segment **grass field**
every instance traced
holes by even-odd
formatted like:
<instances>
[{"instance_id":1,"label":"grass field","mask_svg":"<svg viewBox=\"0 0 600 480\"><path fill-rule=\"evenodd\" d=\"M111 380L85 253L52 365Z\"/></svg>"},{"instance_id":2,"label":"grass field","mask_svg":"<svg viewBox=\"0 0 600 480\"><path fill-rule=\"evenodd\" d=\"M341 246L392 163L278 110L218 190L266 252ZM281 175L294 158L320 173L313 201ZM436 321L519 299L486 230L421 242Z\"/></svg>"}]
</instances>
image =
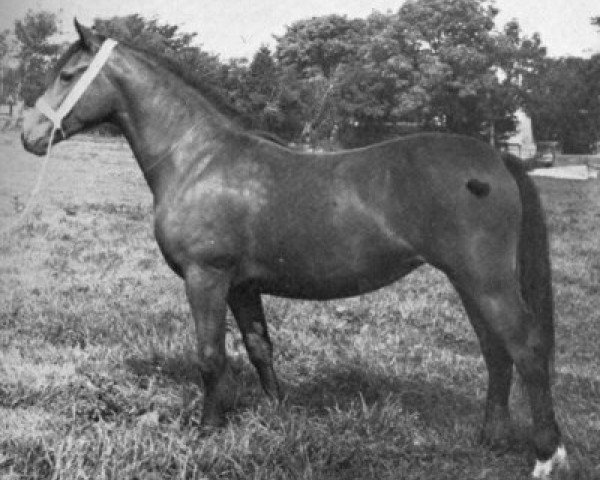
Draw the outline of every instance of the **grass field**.
<instances>
[{"instance_id":1,"label":"grass field","mask_svg":"<svg viewBox=\"0 0 600 480\"><path fill-rule=\"evenodd\" d=\"M486 370L475 338L457 298L442 274L424 267L397 284L373 294L342 301L315 303L264 298L275 350L276 368L288 396L282 405L271 405L264 397L234 328L228 337L228 350L238 391L227 428L207 436L198 430L202 398L190 317L181 281L165 266L153 238L151 196L127 147L118 142L92 141L84 138L56 146L44 186L30 219L0 243L0 479L153 479L526 479L534 461L528 447L529 410L518 387L511 398L516 429L515 449L496 453L477 444L486 386ZM554 389L558 415L575 469L574 479L600 478L600 181L578 182L538 179L551 230L557 314L557 375ZM23 151L16 135L0 135L0 223L6 226L24 206L42 160Z\"/></svg>"}]
</instances>

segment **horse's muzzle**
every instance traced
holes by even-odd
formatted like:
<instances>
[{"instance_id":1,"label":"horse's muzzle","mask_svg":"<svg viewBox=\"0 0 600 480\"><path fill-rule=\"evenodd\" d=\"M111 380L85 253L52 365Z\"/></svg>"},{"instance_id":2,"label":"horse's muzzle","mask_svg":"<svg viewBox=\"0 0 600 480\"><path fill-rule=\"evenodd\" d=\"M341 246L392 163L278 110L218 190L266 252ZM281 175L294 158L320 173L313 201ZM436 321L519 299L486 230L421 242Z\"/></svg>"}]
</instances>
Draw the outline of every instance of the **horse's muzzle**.
<instances>
[{"instance_id":1,"label":"horse's muzzle","mask_svg":"<svg viewBox=\"0 0 600 480\"><path fill-rule=\"evenodd\" d=\"M26 151L33 154L40 156L45 155L47 151L49 138L39 138L32 142L27 136L24 130L21 134L21 141Z\"/></svg>"},{"instance_id":2,"label":"horse's muzzle","mask_svg":"<svg viewBox=\"0 0 600 480\"><path fill-rule=\"evenodd\" d=\"M53 123L36 109L33 108L26 111L24 116L23 127L21 134L21 141L26 151L41 156L47 153L49 141L52 136ZM54 144L64 139L64 136L61 130L57 130L54 134L53 143Z\"/></svg>"}]
</instances>

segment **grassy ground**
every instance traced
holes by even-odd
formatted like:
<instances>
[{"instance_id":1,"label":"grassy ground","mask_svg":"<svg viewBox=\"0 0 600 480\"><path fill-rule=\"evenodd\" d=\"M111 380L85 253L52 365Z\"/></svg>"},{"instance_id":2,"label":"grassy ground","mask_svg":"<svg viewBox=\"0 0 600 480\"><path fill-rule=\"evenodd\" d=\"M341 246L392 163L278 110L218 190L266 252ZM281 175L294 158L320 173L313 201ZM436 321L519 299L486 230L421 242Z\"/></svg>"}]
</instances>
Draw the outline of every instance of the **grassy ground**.
<instances>
[{"instance_id":1,"label":"grassy ground","mask_svg":"<svg viewBox=\"0 0 600 480\"><path fill-rule=\"evenodd\" d=\"M195 357L192 328L181 282L165 267L152 236L151 198L130 153L122 144L75 141L56 147L39 203L29 221L0 243L0 479L368 479L526 479L533 461L527 445L529 413L518 387L511 398L517 431L516 450L497 454L477 444L486 384L486 371L474 336L458 299L443 276L425 267L399 283L373 294L343 301L314 303L265 298L278 371L288 397L282 406L267 403L235 331L228 336L228 348L238 388L228 427L217 433L203 436L198 429L202 396ZM557 313L557 375L555 393L558 414L579 479L600 478L600 184L539 179L551 229ZM41 160L23 152L15 135L0 136L0 223L7 225L27 200Z\"/></svg>"}]
</instances>

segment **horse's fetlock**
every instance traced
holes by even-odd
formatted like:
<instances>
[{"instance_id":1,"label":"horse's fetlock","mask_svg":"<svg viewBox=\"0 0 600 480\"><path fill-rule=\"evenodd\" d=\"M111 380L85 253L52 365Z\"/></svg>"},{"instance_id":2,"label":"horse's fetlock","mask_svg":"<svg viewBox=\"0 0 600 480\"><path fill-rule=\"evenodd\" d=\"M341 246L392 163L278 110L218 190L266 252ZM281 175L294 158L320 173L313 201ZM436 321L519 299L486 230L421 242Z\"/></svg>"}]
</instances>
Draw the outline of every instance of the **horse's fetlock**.
<instances>
[{"instance_id":1,"label":"horse's fetlock","mask_svg":"<svg viewBox=\"0 0 600 480\"><path fill-rule=\"evenodd\" d=\"M561 437L560 431L555 421L551 421L544 428L536 428L533 437L533 441L535 450L536 458L544 461L549 459L556 451L559 445L560 445Z\"/></svg>"}]
</instances>

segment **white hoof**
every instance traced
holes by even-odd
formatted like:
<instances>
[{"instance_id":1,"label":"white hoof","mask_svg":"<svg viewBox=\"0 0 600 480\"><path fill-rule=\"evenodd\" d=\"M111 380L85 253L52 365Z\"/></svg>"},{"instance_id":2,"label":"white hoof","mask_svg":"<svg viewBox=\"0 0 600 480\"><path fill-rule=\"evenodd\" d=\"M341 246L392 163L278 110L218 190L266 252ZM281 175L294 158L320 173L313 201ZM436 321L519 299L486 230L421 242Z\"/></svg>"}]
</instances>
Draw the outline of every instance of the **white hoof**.
<instances>
[{"instance_id":1,"label":"white hoof","mask_svg":"<svg viewBox=\"0 0 600 480\"><path fill-rule=\"evenodd\" d=\"M536 460L535 466L532 474L532 478L540 480L548 480L551 478L551 474L555 467L565 471L569 469L569 464L566 451L564 445L559 445L552 457L545 461Z\"/></svg>"}]
</instances>

